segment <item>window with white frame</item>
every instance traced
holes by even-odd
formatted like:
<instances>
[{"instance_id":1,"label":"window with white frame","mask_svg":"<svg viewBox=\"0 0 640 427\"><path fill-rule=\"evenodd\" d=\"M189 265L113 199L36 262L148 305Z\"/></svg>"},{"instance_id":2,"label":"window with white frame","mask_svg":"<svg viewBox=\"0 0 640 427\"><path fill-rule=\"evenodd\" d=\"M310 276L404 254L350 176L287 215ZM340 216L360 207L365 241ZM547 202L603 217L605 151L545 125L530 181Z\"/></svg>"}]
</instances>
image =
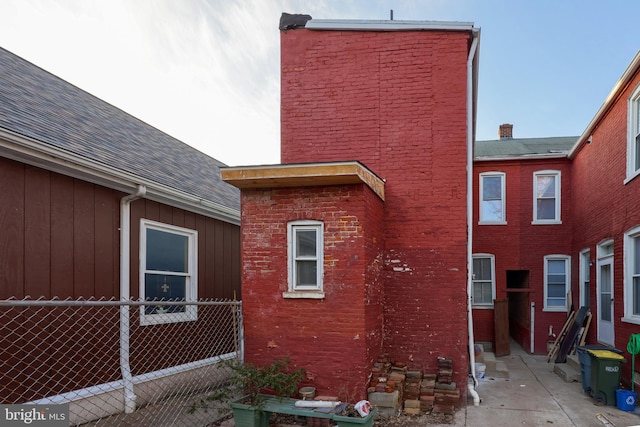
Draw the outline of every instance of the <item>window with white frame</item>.
<instances>
[{"instance_id":1,"label":"window with white frame","mask_svg":"<svg viewBox=\"0 0 640 427\"><path fill-rule=\"evenodd\" d=\"M625 320L640 324L640 226L637 226L625 233L624 250L624 291Z\"/></svg>"},{"instance_id":2,"label":"window with white frame","mask_svg":"<svg viewBox=\"0 0 640 427\"><path fill-rule=\"evenodd\" d=\"M487 254L473 254L473 266L472 279L473 289L472 304L476 307L493 307L493 302L495 298L495 260L493 255Z\"/></svg>"},{"instance_id":3,"label":"window with white frame","mask_svg":"<svg viewBox=\"0 0 640 427\"><path fill-rule=\"evenodd\" d=\"M142 218L140 230L140 297L146 301L163 301L174 302L197 301L197 231L148 220ZM193 305L146 305L141 307L140 315L142 325L179 322L197 320L197 307Z\"/></svg>"},{"instance_id":4,"label":"window with white frame","mask_svg":"<svg viewBox=\"0 0 640 427\"><path fill-rule=\"evenodd\" d=\"M501 172L486 172L480 174L480 194L479 198L480 202L480 218L479 223L484 224L506 224L505 201L505 174Z\"/></svg>"},{"instance_id":5,"label":"window with white frame","mask_svg":"<svg viewBox=\"0 0 640 427\"><path fill-rule=\"evenodd\" d=\"M631 95L628 101L628 113L627 126L628 130L627 157L627 179L631 179L640 174L640 84Z\"/></svg>"},{"instance_id":6,"label":"window with white frame","mask_svg":"<svg viewBox=\"0 0 640 427\"><path fill-rule=\"evenodd\" d=\"M567 295L570 288L570 257L566 255L549 255L544 257L544 311L567 311Z\"/></svg>"},{"instance_id":7,"label":"window with white frame","mask_svg":"<svg viewBox=\"0 0 640 427\"><path fill-rule=\"evenodd\" d=\"M590 307L590 269L591 265L590 254L590 249L585 249L580 252L580 307Z\"/></svg>"},{"instance_id":8,"label":"window with white frame","mask_svg":"<svg viewBox=\"0 0 640 427\"><path fill-rule=\"evenodd\" d=\"M323 260L324 256L323 245L323 232L324 226L321 221L300 220L288 222L288 292L283 296L294 298L317 298L323 296Z\"/></svg>"},{"instance_id":9,"label":"window with white frame","mask_svg":"<svg viewBox=\"0 0 640 427\"><path fill-rule=\"evenodd\" d=\"M534 185L533 224L555 224L560 223L560 176L560 171L539 171L534 173L533 183Z\"/></svg>"}]
</instances>

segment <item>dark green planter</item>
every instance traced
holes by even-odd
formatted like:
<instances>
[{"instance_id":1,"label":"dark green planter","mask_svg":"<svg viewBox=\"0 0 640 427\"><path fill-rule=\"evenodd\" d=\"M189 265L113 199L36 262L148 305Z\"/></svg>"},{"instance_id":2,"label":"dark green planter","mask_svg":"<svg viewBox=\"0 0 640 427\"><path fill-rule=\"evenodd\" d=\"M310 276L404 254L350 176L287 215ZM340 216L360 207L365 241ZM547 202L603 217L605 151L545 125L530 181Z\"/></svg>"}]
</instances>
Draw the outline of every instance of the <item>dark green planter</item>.
<instances>
[{"instance_id":1,"label":"dark green planter","mask_svg":"<svg viewBox=\"0 0 640 427\"><path fill-rule=\"evenodd\" d=\"M234 417L234 422L236 427L268 427L271 413L260 409L257 407L242 403L241 402L246 398L242 398L238 400L230 403Z\"/></svg>"}]
</instances>

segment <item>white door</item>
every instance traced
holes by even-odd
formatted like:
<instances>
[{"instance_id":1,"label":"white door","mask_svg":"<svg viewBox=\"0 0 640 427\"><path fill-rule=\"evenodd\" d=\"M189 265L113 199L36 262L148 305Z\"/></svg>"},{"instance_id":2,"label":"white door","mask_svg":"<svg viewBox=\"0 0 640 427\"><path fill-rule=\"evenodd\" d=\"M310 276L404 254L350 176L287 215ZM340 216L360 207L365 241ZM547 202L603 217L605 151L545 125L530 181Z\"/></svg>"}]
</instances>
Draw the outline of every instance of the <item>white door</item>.
<instances>
[{"instance_id":1,"label":"white door","mask_svg":"<svg viewBox=\"0 0 640 427\"><path fill-rule=\"evenodd\" d=\"M598 260L597 273L597 285L598 305L597 309L598 315L598 341L605 344L614 345L614 337L613 288L613 257L609 257Z\"/></svg>"}]
</instances>

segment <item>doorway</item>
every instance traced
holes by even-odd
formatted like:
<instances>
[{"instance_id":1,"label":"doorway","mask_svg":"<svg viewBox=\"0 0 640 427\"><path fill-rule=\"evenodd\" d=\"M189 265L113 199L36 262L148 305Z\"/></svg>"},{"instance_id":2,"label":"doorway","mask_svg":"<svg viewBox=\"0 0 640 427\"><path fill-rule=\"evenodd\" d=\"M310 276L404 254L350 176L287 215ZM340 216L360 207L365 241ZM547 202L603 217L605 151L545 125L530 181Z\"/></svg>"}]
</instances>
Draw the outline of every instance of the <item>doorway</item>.
<instances>
[{"instance_id":1,"label":"doorway","mask_svg":"<svg viewBox=\"0 0 640 427\"><path fill-rule=\"evenodd\" d=\"M613 288L613 257L609 256L598 260L597 269L598 320L598 341L605 344L614 345L614 339L613 304L614 299Z\"/></svg>"},{"instance_id":2,"label":"doorway","mask_svg":"<svg viewBox=\"0 0 640 427\"><path fill-rule=\"evenodd\" d=\"M530 298L529 275L529 270L507 270L506 275L508 307L508 327L510 338L517 342L522 348L527 349L531 347L531 321ZM496 341L498 335L496 330Z\"/></svg>"}]
</instances>

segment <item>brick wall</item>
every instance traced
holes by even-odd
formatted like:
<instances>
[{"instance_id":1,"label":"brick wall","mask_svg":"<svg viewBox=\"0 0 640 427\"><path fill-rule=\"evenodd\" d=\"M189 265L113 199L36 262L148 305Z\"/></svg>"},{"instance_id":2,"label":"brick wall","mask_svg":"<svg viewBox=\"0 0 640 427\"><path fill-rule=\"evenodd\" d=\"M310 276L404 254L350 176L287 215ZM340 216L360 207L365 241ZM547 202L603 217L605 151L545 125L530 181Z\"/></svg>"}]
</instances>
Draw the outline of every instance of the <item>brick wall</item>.
<instances>
[{"instance_id":1,"label":"brick wall","mask_svg":"<svg viewBox=\"0 0 640 427\"><path fill-rule=\"evenodd\" d=\"M529 272L529 288L531 292L523 296L513 296L514 300L509 303L527 308L512 316L511 333L528 352L530 348L530 308L520 298L528 298L528 302L535 302L535 353L546 353L546 344L550 325L557 334L566 320L566 313L544 312L544 255L558 254L574 256L571 249L572 237L572 206L571 163L565 159L548 159L541 160L474 162L474 219L473 252L491 254L495 255L496 283L496 298L510 298L507 289L507 270L523 270ZM561 172L561 224L545 225L533 225L533 173L542 170L557 170ZM491 171L504 172L506 176L506 211L507 225L478 225L479 211L479 174ZM485 309L474 309L474 333L476 341L494 341L493 315Z\"/></svg>"},{"instance_id":2,"label":"brick wall","mask_svg":"<svg viewBox=\"0 0 640 427\"><path fill-rule=\"evenodd\" d=\"M631 93L640 83L639 73L624 91L602 121L593 131L591 143L584 146L573 160L573 181L580 184L573 189L574 219L574 227L573 252L576 256L573 261L574 279L574 298L578 298L578 270L579 262L577 254L583 249L590 248L592 260L597 261L597 244L606 239L613 239L614 243L614 327L616 348L625 349L631 333L640 333L640 326L620 320L624 314L624 253L623 249L624 233L631 228L640 224L640 178L636 177L625 185L626 171L627 124L627 102ZM590 298L594 313L597 306L596 283L596 261L591 268L591 286ZM590 342L597 342L597 316L594 316L588 336ZM625 363L623 367L622 379L627 381L630 377L630 363Z\"/></svg>"},{"instance_id":3,"label":"brick wall","mask_svg":"<svg viewBox=\"0 0 640 427\"><path fill-rule=\"evenodd\" d=\"M306 367L311 378L309 383L317 388L319 392L340 395L342 399L364 398L365 385L372 365L381 350L382 332L380 263L382 219L382 201L365 185L261 190L242 190L243 302L245 325L245 356L247 361L260 365L269 363L276 358L289 357L295 367ZM282 295L287 289L287 222L302 219L324 221L324 299L285 299Z\"/></svg>"},{"instance_id":4,"label":"brick wall","mask_svg":"<svg viewBox=\"0 0 640 427\"><path fill-rule=\"evenodd\" d=\"M384 348L393 359L405 361L429 370L436 370L438 356L453 357L454 381L466 385L467 367L466 262L466 65L470 34L462 32L381 32L296 30L281 33L282 53L282 136L281 155L283 163L359 160L385 180L384 255L381 259L384 284Z\"/></svg>"}]
</instances>

